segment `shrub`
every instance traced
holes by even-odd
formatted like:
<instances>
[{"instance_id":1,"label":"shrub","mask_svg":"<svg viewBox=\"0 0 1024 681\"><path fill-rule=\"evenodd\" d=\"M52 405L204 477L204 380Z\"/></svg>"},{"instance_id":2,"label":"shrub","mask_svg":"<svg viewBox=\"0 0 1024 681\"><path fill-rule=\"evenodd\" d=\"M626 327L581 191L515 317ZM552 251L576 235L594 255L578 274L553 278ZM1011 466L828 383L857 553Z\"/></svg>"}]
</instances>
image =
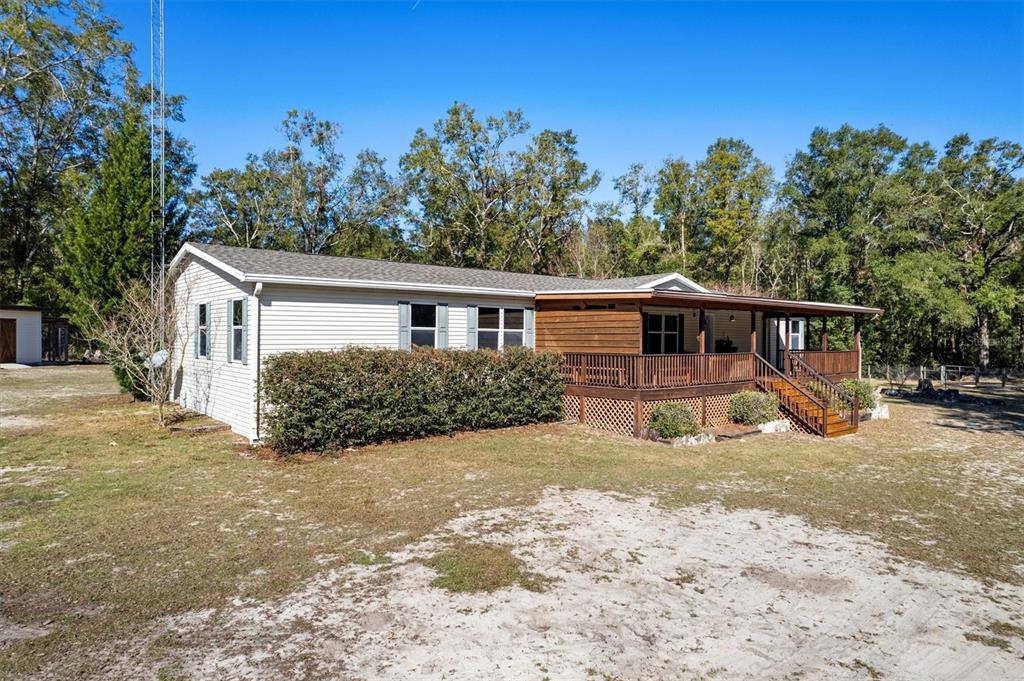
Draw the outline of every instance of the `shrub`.
<instances>
[{"instance_id":1,"label":"shrub","mask_svg":"<svg viewBox=\"0 0 1024 681\"><path fill-rule=\"evenodd\" d=\"M111 363L111 367L116 381L122 393L127 393L132 395L134 399L141 401L149 400L150 396L145 387L137 381L134 374L122 365L115 363Z\"/></svg>"},{"instance_id":2,"label":"shrub","mask_svg":"<svg viewBox=\"0 0 1024 681\"><path fill-rule=\"evenodd\" d=\"M842 379L838 385L849 394L858 398L861 409L873 409L877 404L876 394L873 387L869 381L852 379Z\"/></svg>"},{"instance_id":3,"label":"shrub","mask_svg":"<svg viewBox=\"0 0 1024 681\"><path fill-rule=\"evenodd\" d=\"M349 446L420 437L472 429L518 425L555 420L560 416L563 385L559 372L560 358L555 354L510 347L506 352L420 349L409 351L356 348L333 352L294 352L271 356L262 371L261 386L270 445L283 453L338 450Z\"/></svg>"},{"instance_id":4,"label":"shrub","mask_svg":"<svg viewBox=\"0 0 1024 681\"><path fill-rule=\"evenodd\" d=\"M683 403L667 403L655 406L650 414L649 426L652 431L660 437L668 439L686 436L696 436L702 432L702 428L694 413L690 407Z\"/></svg>"},{"instance_id":5,"label":"shrub","mask_svg":"<svg viewBox=\"0 0 1024 681\"><path fill-rule=\"evenodd\" d=\"M778 399L775 394L743 390L731 396L729 407L729 417L733 422L746 425L757 425L778 419Z\"/></svg>"}]
</instances>

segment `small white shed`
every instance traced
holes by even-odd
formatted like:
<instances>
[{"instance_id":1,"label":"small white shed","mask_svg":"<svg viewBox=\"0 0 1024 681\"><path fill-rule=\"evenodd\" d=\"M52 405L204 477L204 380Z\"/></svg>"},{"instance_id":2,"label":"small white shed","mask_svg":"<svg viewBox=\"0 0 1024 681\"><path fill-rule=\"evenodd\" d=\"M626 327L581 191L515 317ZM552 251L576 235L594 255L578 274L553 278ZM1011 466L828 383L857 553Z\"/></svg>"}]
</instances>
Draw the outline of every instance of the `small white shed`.
<instances>
[{"instance_id":1,"label":"small white shed","mask_svg":"<svg viewBox=\"0 0 1024 681\"><path fill-rule=\"evenodd\" d=\"M0 363L39 364L42 360L42 309L26 306L0 306Z\"/></svg>"}]
</instances>

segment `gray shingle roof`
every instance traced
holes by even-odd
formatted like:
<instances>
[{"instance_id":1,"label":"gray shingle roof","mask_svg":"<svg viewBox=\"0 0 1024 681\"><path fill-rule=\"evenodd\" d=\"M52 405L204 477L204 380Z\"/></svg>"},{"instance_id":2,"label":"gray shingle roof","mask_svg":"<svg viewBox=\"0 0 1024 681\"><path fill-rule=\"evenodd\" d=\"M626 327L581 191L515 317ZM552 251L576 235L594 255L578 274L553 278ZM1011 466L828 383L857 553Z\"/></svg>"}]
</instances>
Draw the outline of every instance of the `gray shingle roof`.
<instances>
[{"instance_id":1,"label":"gray shingle roof","mask_svg":"<svg viewBox=\"0 0 1024 681\"><path fill-rule=\"evenodd\" d=\"M242 273L249 279L260 276L305 277L339 280L467 287L487 289L499 289L532 292L574 290L621 290L641 287L667 275L657 274L635 277L608 279L586 279L517 273L488 270L405 263L349 257L314 255L291 252L233 247L219 245L192 243L190 245Z\"/></svg>"}]
</instances>

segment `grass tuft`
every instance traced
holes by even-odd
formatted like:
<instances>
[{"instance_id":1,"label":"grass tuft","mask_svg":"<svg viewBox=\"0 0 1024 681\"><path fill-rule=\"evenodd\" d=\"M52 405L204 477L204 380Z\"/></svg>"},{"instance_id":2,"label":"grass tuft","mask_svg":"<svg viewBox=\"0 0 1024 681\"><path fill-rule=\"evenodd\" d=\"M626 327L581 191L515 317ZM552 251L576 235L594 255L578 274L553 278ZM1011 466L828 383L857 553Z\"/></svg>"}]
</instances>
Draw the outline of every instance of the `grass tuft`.
<instances>
[{"instance_id":1,"label":"grass tuft","mask_svg":"<svg viewBox=\"0 0 1024 681\"><path fill-rule=\"evenodd\" d=\"M524 589L535 592L543 592L548 579L526 570L523 561L513 555L509 545L487 543L458 543L423 562L439 575L431 582L432 586L462 593L489 592L517 585Z\"/></svg>"},{"instance_id":2,"label":"grass tuft","mask_svg":"<svg viewBox=\"0 0 1024 681\"><path fill-rule=\"evenodd\" d=\"M1005 639L995 636L970 632L968 632L963 635L967 640L1003 650L1009 652L1012 650L1010 642Z\"/></svg>"}]
</instances>

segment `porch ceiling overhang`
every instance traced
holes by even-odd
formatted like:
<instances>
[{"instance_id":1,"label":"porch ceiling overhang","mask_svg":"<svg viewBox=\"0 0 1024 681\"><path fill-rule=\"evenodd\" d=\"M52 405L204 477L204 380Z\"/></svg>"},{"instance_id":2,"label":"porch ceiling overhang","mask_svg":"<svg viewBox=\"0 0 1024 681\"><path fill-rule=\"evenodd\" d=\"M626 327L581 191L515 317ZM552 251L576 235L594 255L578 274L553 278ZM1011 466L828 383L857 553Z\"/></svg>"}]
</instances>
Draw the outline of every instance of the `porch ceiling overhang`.
<instances>
[{"instance_id":1,"label":"porch ceiling overhang","mask_svg":"<svg viewBox=\"0 0 1024 681\"><path fill-rule=\"evenodd\" d=\"M662 290L626 291L574 291L537 293L536 301L583 301L597 303L634 301L632 302L672 305L711 310L728 310L755 311L780 314L839 316L878 315L884 311L880 308L834 303L807 301L798 301L718 293L704 293Z\"/></svg>"}]
</instances>

